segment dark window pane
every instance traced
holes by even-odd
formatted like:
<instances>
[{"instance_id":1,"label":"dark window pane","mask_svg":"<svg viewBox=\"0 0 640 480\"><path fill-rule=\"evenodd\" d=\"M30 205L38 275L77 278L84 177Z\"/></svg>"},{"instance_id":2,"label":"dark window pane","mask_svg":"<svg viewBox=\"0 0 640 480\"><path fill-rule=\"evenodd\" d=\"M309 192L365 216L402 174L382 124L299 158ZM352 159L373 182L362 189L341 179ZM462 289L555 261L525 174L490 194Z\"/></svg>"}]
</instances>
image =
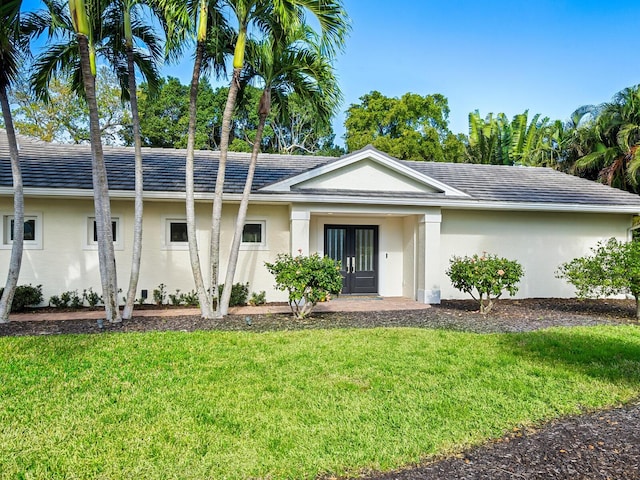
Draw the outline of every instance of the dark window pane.
<instances>
[{"instance_id":1,"label":"dark window pane","mask_svg":"<svg viewBox=\"0 0 640 480\"><path fill-rule=\"evenodd\" d=\"M248 223L244 225L242 236L242 243L262 243L262 224L258 223Z\"/></svg>"},{"instance_id":2,"label":"dark window pane","mask_svg":"<svg viewBox=\"0 0 640 480\"><path fill-rule=\"evenodd\" d=\"M187 231L187 224L183 222L170 222L170 242L188 242Z\"/></svg>"},{"instance_id":3,"label":"dark window pane","mask_svg":"<svg viewBox=\"0 0 640 480\"><path fill-rule=\"evenodd\" d=\"M24 222L24 241L35 241L35 219L31 219ZM12 218L10 228L11 230L10 235L10 239L13 240L14 238L14 221Z\"/></svg>"},{"instance_id":4,"label":"dark window pane","mask_svg":"<svg viewBox=\"0 0 640 480\"><path fill-rule=\"evenodd\" d=\"M116 221L112 221L112 231L113 241L116 242L117 240L117 230ZM98 241L96 221L94 219L93 224L93 241L96 242Z\"/></svg>"}]
</instances>

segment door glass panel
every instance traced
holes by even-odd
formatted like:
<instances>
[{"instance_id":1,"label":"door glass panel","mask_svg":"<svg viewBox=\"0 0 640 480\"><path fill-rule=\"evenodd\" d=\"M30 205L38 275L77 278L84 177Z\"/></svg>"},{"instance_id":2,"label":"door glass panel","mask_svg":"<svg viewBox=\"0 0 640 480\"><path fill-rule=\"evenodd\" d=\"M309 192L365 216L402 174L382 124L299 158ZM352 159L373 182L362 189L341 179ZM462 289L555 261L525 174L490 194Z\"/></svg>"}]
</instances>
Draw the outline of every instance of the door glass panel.
<instances>
[{"instance_id":1,"label":"door glass panel","mask_svg":"<svg viewBox=\"0 0 640 480\"><path fill-rule=\"evenodd\" d=\"M374 261L374 233L372 229L355 229L355 255L356 271L373 271Z\"/></svg>"},{"instance_id":2,"label":"door glass panel","mask_svg":"<svg viewBox=\"0 0 640 480\"><path fill-rule=\"evenodd\" d=\"M340 228L328 228L327 233L326 250L325 254L332 259L339 262L342 270L346 270L347 266L346 253L346 229Z\"/></svg>"}]
</instances>

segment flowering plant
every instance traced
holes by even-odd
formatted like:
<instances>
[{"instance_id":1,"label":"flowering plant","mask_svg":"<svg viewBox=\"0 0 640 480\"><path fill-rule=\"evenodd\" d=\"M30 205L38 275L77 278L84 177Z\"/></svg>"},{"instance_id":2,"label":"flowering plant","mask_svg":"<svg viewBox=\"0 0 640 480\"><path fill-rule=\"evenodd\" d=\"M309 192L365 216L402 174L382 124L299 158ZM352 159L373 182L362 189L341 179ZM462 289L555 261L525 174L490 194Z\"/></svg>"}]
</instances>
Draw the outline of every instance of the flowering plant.
<instances>
[{"instance_id":1,"label":"flowering plant","mask_svg":"<svg viewBox=\"0 0 640 480\"><path fill-rule=\"evenodd\" d=\"M485 253L480 256L476 254L471 257L459 257L455 256L451 258L449 268L446 272L455 288L471 295L473 299L479 302L481 313L486 314L492 309L495 300L499 298L505 290L512 296L518 291L517 284L523 275L522 266L516 261Z\"/></svg>"},{"instance_id":2,"label":"flowering plant","mask_svg":"<svg viewBox=\"0 0 640 480\"><path fill-rule=\"evenodd\" d=\"M339 264L328 257L321 257L316 253L309 256L299 255L295 257L288 254L280 254L276 257L276 261L272 263L265 262L265 266L275 277L276 282L275 289L289 292L289 301L294 317L303 318L309 315L317 303L328 299L331 294L336 295L342 291L343 282Z\"/></svg>"}]
</instances>

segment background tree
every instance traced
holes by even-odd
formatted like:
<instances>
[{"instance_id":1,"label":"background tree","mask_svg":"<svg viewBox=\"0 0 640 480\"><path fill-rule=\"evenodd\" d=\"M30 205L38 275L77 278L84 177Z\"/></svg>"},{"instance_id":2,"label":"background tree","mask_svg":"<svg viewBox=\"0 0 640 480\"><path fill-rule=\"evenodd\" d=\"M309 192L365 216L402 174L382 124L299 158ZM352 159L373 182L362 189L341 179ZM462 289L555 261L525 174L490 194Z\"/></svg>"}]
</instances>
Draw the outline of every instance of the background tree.
<instances>
[{"instance_id":1,"label":"background tree","mask_svg":"<svg viewBox=\"0 0 640 480\"><path fill-rule=\"evenodd\" d=\"M71 143L88 143L90 139L88 123L88 109L83 98L79 98L72 90L68 77L63 75L52 78L48 88L48 97L45 101L34 93L24 73L12 91L11 99L15 106L14 110L15 126L18 133L34 137L48 142ZM130 123L130 115L121 98L120 85L115 81L108 68L104 67L99 68L96 80L96 92L100 115L99 120L102 141L106 144L120 145L125 143L124 127Z\"/></svg>"},{"instance_id":2,"label":"background tree","mask_svg":"<svg viewBox=\"0 0 640 480\"><path fill-rule=\"evenodd\" d=\"M603 104L595 108L591 107L595 112L594 119L583 127L580 132L581 136L576 136L573 147L585 153L575 161L575 168L578 174L589 176L594 176L600 181L608 185L636 193L640 192L638 173L640 169L640 85L627 88L616 94L611 102Z\"/></svg>"},{"instance_id":3,"label":"background tree","mask_svg":"<svg viewBox=\"0 0 640 480\"><path fill-rule=\"evenodd\" d=\"M527 165L534 166L548 164L556 153L557 145L553 140L553 134L558 125L550 122L549 117L541 118L540 114L534 115L532 119L528 121L528 111L514 116L511 122L503 112L494 116L492 112L484 118L476 111L469 114L469 134L467 148L467 157L471 163L506 165Z\"/></svg>"},{"instance_id":4,"label":"background tree","mask_svg":"<svg viewBox=\"0 0 640 480\"><path fill-rule=\"evenodd\" d=\"M294 154L331 155L338 156L344 154L344 150L334 144L335 136L331 123L332 118L328 119L319 117L314 107L294 92L288 95L286 105L275 104L272 108L273 114L270 120L272 134L267 143L263 143L263 151L284 154Z\"/></svg>"},{"instance_id":5,"label":"background tree","mask_svg":"<svg viewBox=\"0 0 640 480\"><path fill-rule=\"evenodd\" d=\"M278 104L273 105L263 135L261 150L267 153L341 155L345 152L334 144L335 135L330 122L321 121L316 117L312 107L293 92L288 95L287 108L282 110ZM157 95L150 94L147 83L141 83L139 90L139 105L143 146L166 148L185 148L187 143L189 87L173 77L161 79ZM228 93L228 87L213 88L206 77L199 82L195 145L195 150L215 150L220 147L221 120ZM238 102L233 115L229 150L250 152L258 123L258 115L255 106L259 101L263 89L247 84L238 95ZM122 134L124 145L133 145L132 128L130 123L125 126Z\"/></svg>"},{"instance_id":6,"label":"background tree","mask_svg":"<svg viewBox=\"0 0 640 480\"><path fill-rule=\"evenodd\" d=\"M354 151L370 144L394 157L405 160L432 161L460 161L453 156L460 152L459 140L448 128L449 108L447 98L439 94L422 96L417 94L407 93L400 98L388 98L376 90L360 97L360 103L351 105L348 109L345 123L346 131L345 137L347 150Z\"/></svg>"},{"instance_id":7,"label":"background tree","mask_svg":"<svg viewBox=\"0 0 640 480\"><path fill-rule=\"evenodd\" d=\"M6 130L10 156L12 172L14 200L14 210L12 236L12 247L6 283L0 299L0 324L8 321L20 271L23 251L24 225L24 200L22 178L17 141L8 99L8 89L18 75L18 69L29 49L29 40L23 29L20 13L21 0L7 0L0 5L0 105Z\"/></svg>"}]
</instances>

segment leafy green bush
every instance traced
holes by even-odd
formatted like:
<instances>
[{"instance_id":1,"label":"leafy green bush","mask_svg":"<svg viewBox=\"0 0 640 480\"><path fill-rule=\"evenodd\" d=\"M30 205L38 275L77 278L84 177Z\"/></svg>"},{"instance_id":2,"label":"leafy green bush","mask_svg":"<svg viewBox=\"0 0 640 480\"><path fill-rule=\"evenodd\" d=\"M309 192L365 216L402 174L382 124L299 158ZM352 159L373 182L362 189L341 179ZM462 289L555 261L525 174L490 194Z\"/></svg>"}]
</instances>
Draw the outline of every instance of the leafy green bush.
<instances>
[{"instance_id":1,"label":"leafy green bush","mask_svg":"<svg viewBox=\"0 0 640 480\"><path fill-rule=\"evenodd\" d=\"M159 284L157 288L153 290L153 294L152 292L154 303L157 305L162 305L166 303L166 288L165 284L161 283L162 284Z\"/></svg>"},{"instance_id":2,"label":"leafy green bush","mask_svg":"<svg viewBox=\"0 0 640 480\"><path fill-rule=\"evenodd\" d=\"M275 287L279 290L288 291L289 302L294 316L298 318L303 318L310 314L317 302L327 298L330 294L337 295L342 291L342 279L339 266L336 262L328 257L321 257L316 253L307 257L302 255L294 257L288 254L279 254L274 263L265 263L266 267L275 277L276 283Z\"/></svg>"},{"instance_id":3,"label":"leafy green bush","mask_svg":"<svg viewBox=\"0 0 640 480\"><path fill-rule=\"evenodd\" d=\"M30 284L28 285L21 285L16 287L13 300L10 311L14 313L24 311L27 306L35 306L43 302L42 285L33 286ZM4 290L4 286L0 290L0 297Z\"/></svg>"},{"instance_id":4,"label":"leafy green bush","mask_svg":"<svg viewBox=\"0 0 640 480\"><path fill-rule=\"evenodd\" d=\"M599 242L596 247L591 249L592 255L576 258L561 265L556 273L556 277L565 279L576 288L576 295L581 298L601 297L625 293L631 293L636 300L636 315L640 320L640 242L634 241L626 243L611 238L605 242Z\"/></svg>"},{"instance_id":5,"label":"leafy green bush","mask_svg":"<svg viewBox=\"0 0 640 480\"><path fill-rule=\"evenodd\" d=\"M92 287L88 287L90 288L84 290L83 293L83 299L87 302L90 307L95 307L99 304L102 303L102 297L98 293L93 291Z\"/></svg>"},{"instance_id":6,"label":"leafy green bush","mask_svg":"<svg viewBox=\"0 0 640 480\"><path fill-rule=\"evenodd\" d=\"M178 306L182 304L182 294L180 294L180 290L178 288L175 293L176 294L168 294L169 298L170 304L174 306Z\"/></svg>"},{"instance_id":7,"label":"leafy green bush","mask_svg":"<svg viewBox=\"0 0 640 480\"><path fill-rule=\"evenodd\" d=\"M72 291L66 291L60 294L60 296L55 295L50 298L49 303L52 306L56 308L65 308L69 307L74 308L79 308L83 306L83 298L79 296L77 290Z\"/></svg>"},{"instance_id":8,"label":"leafy green bush","mask_svg":"<svg viewBox=\"0 0 640 480\"><path fill-rule=\"evenodd\" d=\"M198 307L199 305L199 301L197 293L194 289L193 291L188 292L183 294L181 294L181 300L182 304L192 307Z\"/></svg>"},{"instance_id":9,"label":"leafy green bush","mask_svg":"<svg viewBox=\"0 0 640 480\"><path fill-rule=\"evenodd\" d=\"M229 303L229 307L240 306L246 305L249 293L249 283L247 282L246 284L238 283L232 285L232 289ZM224 289L224 284L220 284L218 288L218 294L220 298Z\"/></svg>"},{"instance_id":10,"label":"leafy green bush","mask_svg":"<svg viewBox=\"0 0 640 480\"><path fill-rule=\"evenodd\" d=\"M461 257L455 256L450 259L450 266L446 272L455 288L471 295L473 299L479 302L481 313L486 314L492 309L495 300L499 298L505 290L512 296L518 291L517 284L523 275L523 268L517 261L500 258L496 255L492 255L485 252L480 256L476 254L471 257Z\"/></svg>"},{"instance_id":11,"label":"leafy green bush","mask_svg":"<svg viewBox=\"0 0 640 480\"><path fill-rule=\"evenodd\" d=\"M266 303L266 293L265 291L261 291L260 293L253 292L250 298L248 303L252 306L256 306L263 305Z\"/></svg>"}]
</instances>

